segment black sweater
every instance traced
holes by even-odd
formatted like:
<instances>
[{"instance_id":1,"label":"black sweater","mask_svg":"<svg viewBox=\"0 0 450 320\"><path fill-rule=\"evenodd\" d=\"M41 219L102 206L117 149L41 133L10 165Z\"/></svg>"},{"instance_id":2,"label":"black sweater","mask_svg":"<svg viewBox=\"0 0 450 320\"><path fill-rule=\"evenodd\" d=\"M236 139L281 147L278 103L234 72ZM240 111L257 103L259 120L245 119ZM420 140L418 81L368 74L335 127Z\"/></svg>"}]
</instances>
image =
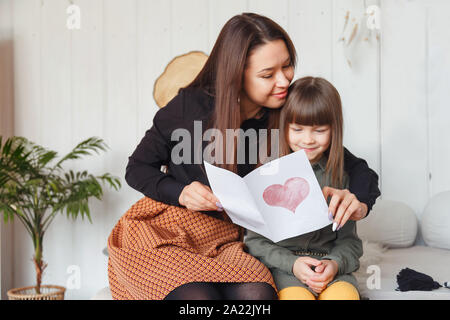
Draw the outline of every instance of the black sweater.
<instances>
[{"instance_id":1,"label":"black sweater","mask_svg":"<svg viewBox=\"0 0 450 320\"><path fill-rule=\"evenodd\" d=\"M184 187L194 181L210 186L203 165L198 163L203 161L194 158L195 150L199 150L199 146L195 146L195 141L201 141L201 136L206 129L214 106L214 99L199 89L190 88L181 90L178 95L156 113L153 121L153 125L147 132L129 159L126 169L125 179L130 186L150 198L172 205L180 206L178 198ZM369 168L366 161L355 156L345 149L344 158L344 169L350 177L349 189L360 201L365 203L370 211L376 199L380 194L377 174ZM186 129L192 138L190 142L191 148L190 163L175 164L172 160L171 153L175 145L179 144L181 140L172 141L172 132L177 129ZM249 119L243 122L241 128L245 130L252 128L257 130L266 128L268 111L260 119ZM238 174L243 177L254 169L255 164L238 164ZM201 121L201 131L194 129L194 121ZM167 174L161 171L162 164L168 167ZM209 141L203 141L202 150L206 147ZM200 122L197 122L197 128L199 128ZM215 215L211 212L204 213Z\"/></svg>"}]
</instances>

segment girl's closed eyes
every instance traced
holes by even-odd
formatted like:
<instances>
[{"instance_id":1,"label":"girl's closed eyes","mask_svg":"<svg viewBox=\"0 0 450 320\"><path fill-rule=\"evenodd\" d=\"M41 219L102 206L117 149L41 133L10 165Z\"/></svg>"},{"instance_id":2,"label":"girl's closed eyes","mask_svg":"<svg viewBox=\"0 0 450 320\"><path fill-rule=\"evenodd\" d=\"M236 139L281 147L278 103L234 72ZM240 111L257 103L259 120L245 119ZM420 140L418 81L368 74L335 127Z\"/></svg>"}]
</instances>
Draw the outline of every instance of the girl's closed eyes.
<instances>
[{"instance_id":1,"label":"girl's closed eyes","mask_svg":"<svg viewBox=\"0 0 450 320\"><path fill-rule=\"evenodd\" d=\"M287 136L288 143L291 150L295 152L303 149L305 151L308 158L312 163L319 161L325 151L329 148L331 141L331 129L330 125L310 126L299 125L294 123L289 125L289 130Z\"/></svg>"},{"instance_id":2,"label":"girl's closed eyes","mask_svg":"<svg viewBox=\"0 0 450 320\"><path fill-rule=\"evenodd\" d=\"M306 126L307 128L305 129L309 129L314 131L318 133L323 133L329 130L329 126ZM304 130L304 126L297 124L290 124L290 129L296 132L300 132Z\"/></svg>"}]
</instances>

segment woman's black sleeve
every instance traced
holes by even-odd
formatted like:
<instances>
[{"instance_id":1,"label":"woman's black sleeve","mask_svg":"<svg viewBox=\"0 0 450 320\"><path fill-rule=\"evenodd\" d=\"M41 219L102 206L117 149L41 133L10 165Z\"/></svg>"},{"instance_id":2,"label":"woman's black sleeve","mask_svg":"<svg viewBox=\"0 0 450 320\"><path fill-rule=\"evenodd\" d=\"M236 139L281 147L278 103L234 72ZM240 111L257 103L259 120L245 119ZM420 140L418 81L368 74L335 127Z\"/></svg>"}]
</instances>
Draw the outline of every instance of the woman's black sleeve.
<instances>
[{"instance_id":1,"label":"woman's black sleeve","mask_svg":"<svg viewBox=\"0 0 450 320\"><path fill-rule=\"evenodd\" d=\"M369 168L367 162L363 159L357 157L345 148L344 149L344 170L349 174L349 191L353 193L359 200L367 205L369 213L375 203L376 199L380 196L381 193L378 186L378 176L373 170Z\"/></svg>"},{"instance_id":2,"label":"woman's black sleeve","mask_svg":"<svg viewBox=\"0 0 450 320\"><path fill-rule=\"evenodd\" d=\"M167 165L170 160L171 152L171 133L177 128L183 128L183 95L181 92L163 108L158 110L153 120L153 126L148 130L135 150L130 157L126 170L125 179L129 186L133 188L154 200L166 203L167 204L179 206L179 196L185 185L177 181L172 175L161 172L161 165Z\"/></svg>"}]
</instances>

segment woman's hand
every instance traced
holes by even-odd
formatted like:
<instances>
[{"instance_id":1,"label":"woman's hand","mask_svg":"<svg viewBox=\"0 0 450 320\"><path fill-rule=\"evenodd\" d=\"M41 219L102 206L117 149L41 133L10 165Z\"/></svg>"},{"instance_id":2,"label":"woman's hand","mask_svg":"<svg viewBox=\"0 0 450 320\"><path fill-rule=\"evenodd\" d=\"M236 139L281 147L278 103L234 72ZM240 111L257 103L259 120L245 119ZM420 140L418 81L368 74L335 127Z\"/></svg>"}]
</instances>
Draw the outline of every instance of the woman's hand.
<instances>
[{"instance_id":1,"label":"woman's hand","mask_svg":"<svg viewBox=\"0 0 450 320\"><path fill-rule=\"evenodd\" d=\"M188 209L194 211L222 211L223 209L217 197L213 194L211 189L207 186L197 181L195 181L190 184L184 187L179 197L179 203L184 206Z\"/></svg>"},{"instance_id":2,"label":"woman's hand","mask_svg":"<svg viewBox=\"0 0 450 320\"><path fill-rule=\"evenodd\" d=\"M293 268L293 272L297 279L306 284L307 282L310 278L311 277L315 275L315 272L310 268L313 266L317 268L318 267L322 264L322 261L313 258L307 257L299 257L295 262Z\"/></svg>"},{"instance_id":3,"label":"woman's hand","mask_svg":"<svg viewBox=\"0 0 450 320\"><path fill-rule=\"evenodd\" d=\"M329 212L334 218L334 222L337 223L337 231L349 220L359 220L363 218L367 215L368 209L367 205L359 201L354 194L350 193L348 189L342 190L329 187L324 187L322 190L326 201L331 195L331 200L329 206ZM332 218L330 215L330 220Z\"/></svg>"},{"instance_id":4,"label":"woman's hand","mask_svg":"<svg viewBox=\"0 0 450 320\"><path fill-rule=\"evenodd\" d=\"M315 272L305 283L316 293L320 294L335 277L338 271L338 265L336 261L332 260L321 260L322 264L315 268Z\"/></svg>"}]
</instances>

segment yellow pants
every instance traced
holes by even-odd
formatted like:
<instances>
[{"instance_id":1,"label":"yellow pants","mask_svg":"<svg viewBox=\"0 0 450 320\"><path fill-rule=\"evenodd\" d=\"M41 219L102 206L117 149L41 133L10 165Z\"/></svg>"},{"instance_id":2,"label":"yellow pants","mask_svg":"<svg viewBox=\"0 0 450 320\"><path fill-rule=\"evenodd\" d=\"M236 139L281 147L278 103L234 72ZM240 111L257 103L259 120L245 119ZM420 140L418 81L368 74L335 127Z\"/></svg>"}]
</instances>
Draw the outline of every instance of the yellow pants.
<instances>
[{"instance_id":1,"label":"yellow pants","mask_svg":"<svg viewBox=\"0 0 450 320\"><path fill-rule=\"evenodd\" d=\"M347 282L343 281L337 281L331 285L321 292L317 299L320 300L360 300L359 294L356 288L351 284ZM280 300L316 300L316 298L308 289L301 287L288 287L281 290L278 294Z\"/></svg>"}]
</instances>

